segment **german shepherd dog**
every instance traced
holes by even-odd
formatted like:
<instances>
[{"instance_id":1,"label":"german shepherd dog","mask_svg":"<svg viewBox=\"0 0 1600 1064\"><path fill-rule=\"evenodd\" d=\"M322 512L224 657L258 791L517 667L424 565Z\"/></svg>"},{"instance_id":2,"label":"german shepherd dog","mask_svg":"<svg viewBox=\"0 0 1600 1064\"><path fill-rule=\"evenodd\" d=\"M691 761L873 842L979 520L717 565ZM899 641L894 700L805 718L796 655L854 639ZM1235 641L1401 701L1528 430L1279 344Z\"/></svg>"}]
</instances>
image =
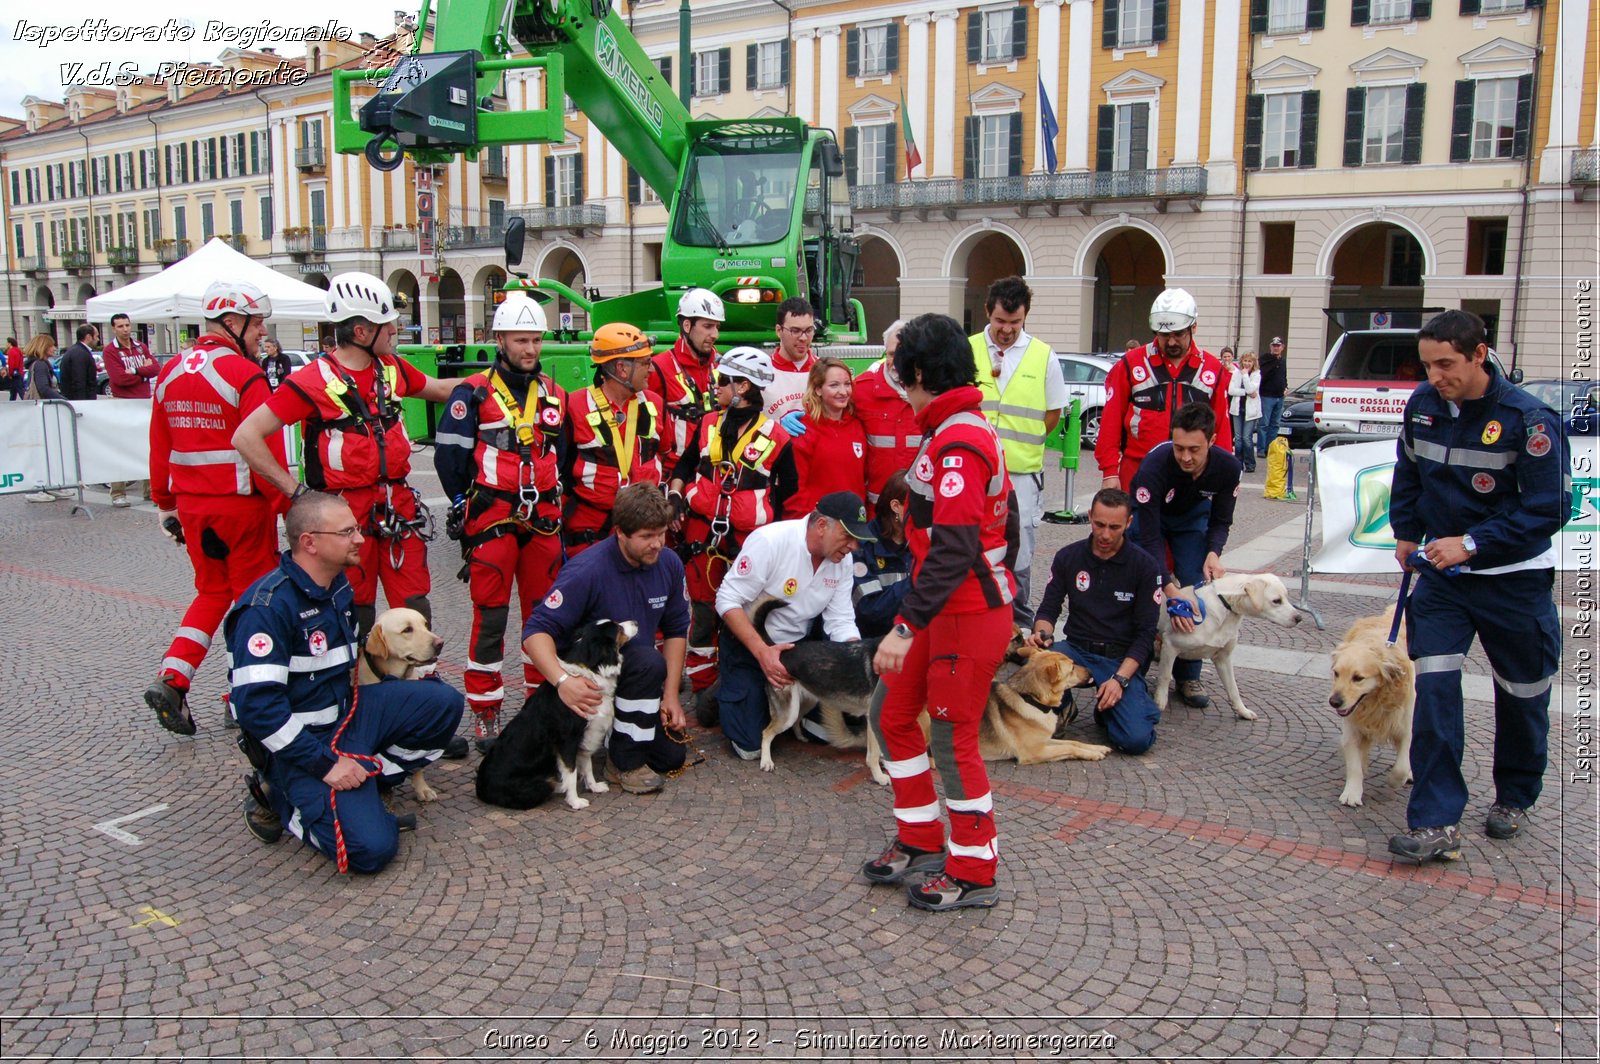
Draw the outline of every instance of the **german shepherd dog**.
<instances>
[{"instance_id":1,"label":"german shepherd dog","mask_svg":"<svg viewBox=\"0 0 1600 1064\"><path fill-rule=\"evenodd\" d=\"M589 801L578 796L579 775L590 793L604 793L610 786L595 779L592 757L609 736L614 716L614 694L622 666L622 646L637 634L637 625L631 621L598 620L581 628L561 665L569 675L584 677L601 689L603 698L594 716L586 720L561 703L555 684L547 681L534 691L481 761L476 778L476 796L485 803L513 809L531 809L543 803L556 791L551 777L557 777L567 805L575 811L588 807Z\"/></svg>"}]
</instances>

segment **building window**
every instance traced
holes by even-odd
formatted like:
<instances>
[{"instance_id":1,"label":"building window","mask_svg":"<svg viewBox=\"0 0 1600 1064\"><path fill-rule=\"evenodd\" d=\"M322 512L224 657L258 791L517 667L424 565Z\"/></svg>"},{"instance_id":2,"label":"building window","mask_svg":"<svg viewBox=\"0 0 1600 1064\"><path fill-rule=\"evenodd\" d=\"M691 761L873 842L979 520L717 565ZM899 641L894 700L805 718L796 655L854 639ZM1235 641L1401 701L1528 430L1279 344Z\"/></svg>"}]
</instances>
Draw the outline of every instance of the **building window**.
<instances>
[{"instance_id":1,"label":"building window","mask_svg":"<svg viewBox=\"0 0 1600 1064\"><path fill-rule=\"evenodd\" d=\"M864 27L860 31L860 45L861 49L859 75L865 77L882 76L888 73L887 53L888 25Z\"/></svg>"},{"instance_id":2,"label":"building window","mask_svg":"<svg viewBox=\"0 0 1600 1064\"><path fill-rule=\"evenodd\" d=\"M691 54L691 81L694 95L699 97L722 95L730 90L730 65L731 49L723 48Z\"/></svg>"},{"instance_id":3,"label":"building window","mask_svg":"<svg viewBox=\"0 0 1600 1064\"><path fill-rule=\"evenodd\" d=\"M1518 88L1517 78L1477 80L1474 104L1471 158L1475 160L1514 158L1514 150Z\"/></svg>"},{"instance_id":4,"label":"building window","mask_svg":"<svg viewBox=\"0 0 1600 1064\"><path fill-rule=\"evenodd\" d=\"M552 156L548 160L551 165L551 182L549 206L569 206L583 203L580 177L581 165L581 154L576 152L567 152Z\"/></svg>"},{"instance_id":5,"label":"building window","mask_svg":"<svg viewBox=\"0 0 1600 1064\"><path fill-rule=\"evenodd\" d=\"M270 194L263 194L258 200L260 220L260 235L263 240L270 239L274 234L272 199Z\"/></svg>"},{"instance_id":6,"label":"building window","mask_svg":"<svg viewBox=\"0 0 1600 1064\"><path fill-rule=\"evenodd\" d=\"M1269 0L1266 32L1270 35L1297 34L1304 32L1307 27L1307 0Z\"/></svg>"},{"instance_id":7,"label":"building window","mask_svg":"<svg viewBox=\"0 0 1600 1064\"><path fill-rule=\"evenodd\" d=\"M231 199L228 204L229 212L230 234L237 239L243 239L245 235L245 228L243 218L243 204L242 199Z\"/></svg>"},{"instance_id":8,"label":"building window","mask_svg":"<svg viewBox=\"0 0 1600 1064\"><path fill-rule=\"evenodd\" d=\"M1266 96L1264 103L1264 119L1262 149L1262 167L1267 168L1290 168L1298 166L1301 129L1301 96L1297 93L1283 93Z\"/></svg>"},{"instance_id":9,"label":"building window","mask_svg":"<svg viewBox=\"0 0 1600 1064\"><path fill-rule=\"evenodd\" d=\"M310 226L314 234L324 233L326 229L326 190L319 188L310 190L309 199Z\"/></svg>"},{"instance_id":10,"label":"building window","mask_svg":"<svg viewBox=\"0 0 1600 1064\"><path fill-rule=\"evenodd\" d=\"M1145 170L1148 166L1148 125L1150 103L1136 103L1117 105L1113 157L1113 170Z\"/></svg>"},{"instance_id":11,"label":"building window","mask_svg":"<svg viewBox=\"0 0 1600 1064\"><path fill-rule=\"evenodd\" d=\"M978 177L983 178L1006 177L1009 173L1010 140L1011 124L1010 115L982 115L980 119L980 152Z\"/></svg>"},{"instance_id":12,"label":"building window","mask_svg":"<svg viewBox=\"0 0 1600 1064\"><path fill-rule=\"evenodd\" d=\"M1397 163L1401 161L1405 121L1405 88L1401 86L1367 89L1364 125L1363 164Z\"/></svg>"},{"instance_id":13,"label":"building window","mask_svg":"<svg viewBox=\"0 0 1600 1064\"><path fill-rule=\"evenodd\" d=\"M19 257L27 255L24 240L25 229L22 223L14 223L14 250Z\"/></svg>"},{"instance_id":14,"label":"building window","mask_svg":"<svg viewBox=\"0 0 1600 1064\"><path fill-rule=\"evenodd\" d=\"M1011 60L1013 53L1012 37L1013 19L1011 10L982 11L982 47L981 58L984 63L1006 63Z\"/></svg>"},{"instance_id":15,"label":"building window","mask_svg":"<svg viewBox=\"0 0 1600 1064\"><path fill-rule=\"evenodd\" d=\"M855 126L855 184L860 185L872 185L891 182L894 177L885 175L886 163L891 164L887 134L890 128L886 125Z\"/></svg>"},{"instance_id":16,"label":"building window","mask_svg":"<svg viewBox=\"0 0 1600 1064\"><path fill-rule=\"evenodd\" d=\"M214 218L214 205L210 203L201 203L201 220L202 234L201 238L203 242L208 241L215 235Z\"/></svg>"},{"instance_id":17,"label":"building window","mask_svg":"<svg viewBox=\"0 0 1600 1064\"><path fill-rule=\"evenodd\" d=\"M186 215L186 206L177 205L173 207L174 227L174 239L181 241L187 239Z\"/></svg>"},{"instance_id":18,"label":"building window","mask_svg":"<svg viewBox=\"0 0 1600 1064\"><path fill-rule=\"evenodd\" d=\"M1482 15L1519 13L1525 10L1526 4L1525 0L1480 0L1477 11ZM1462 13L1467 15L1467 4L1464 3Z\"/></svg>"},{"instance_id":19,"label":"building window","mask_svg":"<svg viewBox=\"0 0 1600 1064\"><path fill-rule=\"evenodd\" d=\"M1505 273L1508 221L1505 217L1468 218L1467 226L1466 275L1501 275Z\"/></svg>"},{"instance_id":20,"label":"building window","mask_svg":"<svg viewBox=\"0 0 1600 1064\"><path fill-rule=\"evenodd\" d=\"M488 211L488 224L491 231L498 233L503 231L505 223L505 200L491 198L487 201Z\"/></svg>"},{"instance_id":21,"label":"building window","mask_svg":"<svg viewBox=\"0 0 1600 1064\"><path fill-rule=\"evenodd\" d=\"M1375 24L1402 22L1410 21L1412 13L1412 7L1411 0L1371 0L1370 9L1370 23Z\"/></svg>"},{"instance_id":22,"label":"building window","mask_svg":"<svg viewBox=\"0 0 1600 1064\"><path fill-rule=\"evenodd\" d=\"M1385 284L1390 287L1421 287L1424 264L1424 257L1419 242L1408 232L1396 229L1388 233L1388 255Z\"/></svg>"},{"instance_id":23,"label":"building window","mask_svg":"<svg viewBox=\"0 0 1600 1064\"><path fill-rule=\"evenodd\" d=\"M1117 46L1123 48L1147 46L1153 42L1154 0L1121 0L1118 12L1117 37Z\"/></svg>"},{"instance_id":24,"label":"building window","mask_svg":"<svg viewBox=\"0 0 1600 1064\"><path fill-rule=\"evenodd\" d=\"M787 61L788 41L776 41L754 45L756 60L756 70L754 88L763 90L779 88L787 83Z\"/></svg>"},{"instance_id":25,"label":"building window","mask_svg":"<svg viewBox=\"0 0 1600 1064\"><path fill-rule=\"evenodd\" d=\"M147 250L153 247L154 242L160 239L160 214L157 208L148 208L143 211L144 218L143 223L144 234L143 245Z\"/></svg>"}]
</instances>

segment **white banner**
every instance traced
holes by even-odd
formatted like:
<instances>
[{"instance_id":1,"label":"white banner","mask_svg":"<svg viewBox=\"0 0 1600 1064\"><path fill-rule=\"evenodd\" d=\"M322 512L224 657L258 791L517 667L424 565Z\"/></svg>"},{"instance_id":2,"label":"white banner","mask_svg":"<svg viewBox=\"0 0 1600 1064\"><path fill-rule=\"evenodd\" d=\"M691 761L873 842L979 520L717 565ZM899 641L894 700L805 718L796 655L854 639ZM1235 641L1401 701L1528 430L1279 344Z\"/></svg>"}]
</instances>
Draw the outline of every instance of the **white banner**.
<instances>
[{"instance_id":1,"label":"white banner","mask_svg":"<svg viewBox=\"0 0 1600 1064\"><path fill-rule=\"evenodd\" d=\"M73 410L71 405L63 401L51 402L17 402L0 403L0 493L32 492L45 488L75 487L78 483L72 436Z\"/></svg>"},{"instance_id":2,"label":"white banner","mask_svg":"<svg viewBox=\"0 0 1600 1064\"><path fill-rule=\"evenodd\" d=\"M149 477L149 437L152 403L150 399L103 399L93 401L76 401L72 404L78 411L78 430L83 482L87 484L138 481Z\"/></svg>"},{"instance_id":3,"label":"white banner","mask_svg":"<svg viewBox=\"0 0 1600 1064\"><path fill-rule=\"evenodd\" d=\"M1317 493L1322 513L1322 545L1311 564L1312 573L1386 574L1398 571L1393 554L1396 544L1389 523L1389 502L1397 442L1385 440L1325 447L1315 452ZM1591 436L1571 439L1572 501L1569 519L1560 536L1560 568L1567 570L1593 569L1600 538L1600 442Z\"/></svg>"}]
</instances>

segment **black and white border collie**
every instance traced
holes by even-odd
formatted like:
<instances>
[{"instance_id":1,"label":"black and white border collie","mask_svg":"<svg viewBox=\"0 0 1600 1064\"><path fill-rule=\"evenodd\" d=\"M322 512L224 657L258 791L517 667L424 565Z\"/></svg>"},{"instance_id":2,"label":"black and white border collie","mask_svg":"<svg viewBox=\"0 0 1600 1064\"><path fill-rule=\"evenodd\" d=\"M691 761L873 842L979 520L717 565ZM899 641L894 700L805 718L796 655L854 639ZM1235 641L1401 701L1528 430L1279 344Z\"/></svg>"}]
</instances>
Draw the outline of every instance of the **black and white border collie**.
<instances>
[{"instance_id":1,"label":"black and white border collie","mask_svg":"<svg viewBox=\"0 0 1600 1064\"><path fill-rule=\"evenodd\" d=\"M601 689L603 698L594 716L586 720L561 702L555 685L548 681L535 690L485 755L477 771L476 796L485 803L513 809L531 809L545 802L556 790L552 780L557 778L566 803L573 811L588 807L589 801L578 796L579 774L590 793L607 792L608 785L595 779L592 757L608 737L614 718L614 695L622 666L622 646L638 633L635 621L598 620L581 628L561 665L569 675L584 677Z\"/></svg>"}]
</instances>

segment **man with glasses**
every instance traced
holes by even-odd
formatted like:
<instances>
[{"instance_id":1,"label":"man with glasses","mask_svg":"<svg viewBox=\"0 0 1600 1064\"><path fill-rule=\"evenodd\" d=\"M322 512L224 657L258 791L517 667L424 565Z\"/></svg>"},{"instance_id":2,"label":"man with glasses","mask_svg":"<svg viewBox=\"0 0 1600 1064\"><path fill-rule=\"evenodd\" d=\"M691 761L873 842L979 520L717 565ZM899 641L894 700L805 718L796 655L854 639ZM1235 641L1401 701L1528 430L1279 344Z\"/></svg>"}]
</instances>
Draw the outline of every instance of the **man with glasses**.
<instances>
[{"instance_id":1,"label":"man with glasses","mask_svg":"<svg viewBox=\"0 0 1600 1064\"><path fill-rule=\"evenodd\" d=\"M352 611L354 595L344 571L360 564L364 536L347 500L315 491L304 493L291 504L285 520L290 548L275 567L248 588L223 622L232 662L232 705L243 733L240 745L256 770L249 778L243 813L248 831L263 843L276 843L285 829L353 873L376 873L397 854L400 822L383 804L380 788L392 786L441 757L464 712L464 696L436 677L409 681L390 678L356 689L353 684L357 645Z\"/></svg>"},{"instance_id":2,"label":"man with glasses","mask_svg":"<svg viewBox=\"0 0 1600 1064\"><path fill-rule=\"evenodd\" d=\"M774 382L764 392L766 401L765 414L779 421L791 436L802 433L803 402L810 371L817 357L811 348L816 332L816 322L811 304L805 298L793 297L778 305L776 330L779 348L772 355Z\"/></svg>"},{"instance_id":3,"label":"man with glasses","mask_svg":"<svg viewBox=\"0 0 1600 1064\"><path fill-rule=\"evenodd\" d=\"M836 492L822 497L809 517L769 524L751 533L717 593L716 606L725 627L721 645L721 684L718 699L722 730L738 758L751 761L759 756L762 733L769 721L766 685L780 688L794 682L780 662L780 654L808 635L819 616L827 638L840 643L859 639L852 601L853 579L852 553L862 541L874 540L863 500L850 492ZM784 604L767 620L768 635L778 642L769 646L752 624L749 612L762 597L773 597Z\"/></svg>"}]
</instances>

